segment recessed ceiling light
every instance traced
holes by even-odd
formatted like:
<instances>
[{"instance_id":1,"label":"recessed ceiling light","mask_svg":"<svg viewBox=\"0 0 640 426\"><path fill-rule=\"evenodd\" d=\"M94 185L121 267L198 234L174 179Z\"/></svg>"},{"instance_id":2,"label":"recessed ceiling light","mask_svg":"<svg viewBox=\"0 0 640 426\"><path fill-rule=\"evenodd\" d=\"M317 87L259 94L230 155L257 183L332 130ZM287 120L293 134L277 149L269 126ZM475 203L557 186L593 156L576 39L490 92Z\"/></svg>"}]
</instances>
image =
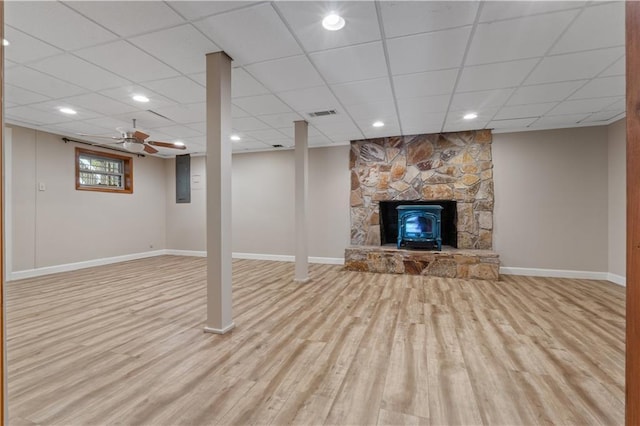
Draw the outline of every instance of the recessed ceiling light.
<instances>
[{"instance_id":1,"label":"recessed ceiling light","mask_svg":"<svg viewBox=\"0 0 640 426\"><path fill-rule=\"evenodd\" d=\"M332 12L322 20L322 24L324 28L330 31L336 31L342 29L345 25L345 20L339 15L334 12Z\"/></svg>"},{"instance_id":2,"label":"recessed ceiling light","mask_svg":"<svg viewBox=\"0 0 640 426\"><path fill-rule=\"evenodd\" d=\"M144 103L149 102L149 98L143 95L135 95L131 97L133 98L132 99L138 102L140 102Z\"/></svg>"},{"instance_id":3,"label":"recessed ceiling light","mask_svg":"<svg viewBox=\"0 0 640 426\"><path fill-rule=\"evenodd\" d=\"M231 135L230 138L233 141L239 141L242 139L239 136L234 134L235 135Z\"/></svg>"},{"instance_id":4,"label":"recessed ceiling light","mask_svg":"<svg viewBox=\"0 0 640 426\"><path fill-rule=\"evenodd\" d=\"M185 145L184 142L180 141L177 141L173 143L176 146L183 146Z\"/></svg>"},{"instance_id":5,"label":"recessed ceiling light","mask_svg":"<svg viewBox=\"0 0 640 426\"><path fill-rule=\"evenodd\" d=\"M64 107L60 108L59 107L59 111L63 113L73 115L77 114L78 113L74 110L70 108Z\"/></svg>"},{"instance_id":6,"label":"recessed ceiling light","mask_svg":"<svg viewBox=\"0 0 640 426\"><path fill-rule=\"evenodd\" d=\"M462 117L466 120L470 120L474 119L478 117L477 113L469 113L467 114Z\"/></svg>"},{"instance_id":7,"label":"recessed ceiling light","mask_svg":"<svg viewBox=\"0 0 640 426\"><path fill-rule=\"evenodd\" d=\"M371 125L374 127L382 127L384 126L384 122L380 121L376 121Z\"/></svg>"},{"instance_id":8,"label":"recessed ceiling light","mask_svg":"<svg viewBox=\"0 0 640 426\"><path fill-rule=\"evenodd\" d=\"M11 44L10 43L7 39L3 39L2 42L3 46L7 46Z\"/></svg>"}]
</instances>

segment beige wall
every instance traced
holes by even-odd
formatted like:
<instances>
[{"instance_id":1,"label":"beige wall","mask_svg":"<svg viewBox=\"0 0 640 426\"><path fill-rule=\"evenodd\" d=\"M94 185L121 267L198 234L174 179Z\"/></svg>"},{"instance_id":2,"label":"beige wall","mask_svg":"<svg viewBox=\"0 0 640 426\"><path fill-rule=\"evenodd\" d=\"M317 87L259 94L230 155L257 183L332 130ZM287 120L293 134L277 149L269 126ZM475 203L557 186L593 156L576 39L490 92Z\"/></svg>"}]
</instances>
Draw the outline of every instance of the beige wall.
<instances>
[{"instance_id":1,"label":"beige wall","mask_svg":"<svg viewBox=\"0 0 640 426\"><path fill-rule=\"evenodd\" d=\"M626 121L623 119L607 127L608 153L608 255L609 272L626 278Z\"/></svg>"},{"instance_id":2,"label":"beige wall","mask_svg":"<svg viewBox=\"0 0 640 426\"><path fill-rule=\"evenodd\" d=\"M233 252L276 255L294 255L294 163L293 150L271 152L234 154L232 166L232 248ZM309 256L343 258L345 248L349 243L349 191L348 146L331 148L315 148L310 150L309 161ZM205 213L204 190L195 191L192 181L192 203L180 205L175 204L175 162L169 159L166 166L167 186L167 247L172 249L205 251ZM192 176L200 173L204 182L204 157L193 157L191 165Z\"/></svg>"},{"instance_id":3,"label":"beige wall","mask_svg":"<svg viewBox=\"0 0 640 426\"><path fill-rule=\"evenodd\" d=\"M123 255L165 248L165 197L164 160L152 157L134 158L134 194L122 194L82 191L75 190L75 146L88 146L62 142L60 136L19 127L12 126L12 201L13 227L12 231L13 255L12 271L18 271ZM38 183L44 183L46 191L38 191Z\"/></svg>"},{"instance_id":4,"label":"beige wall","mask_svg":"<svg viewBox=\"0 0 640 426\"><path fill-rule=\"evenodd\" d=\"M607 127L587 127L582 128L514 133L495 134L493 145L494 175L495 182L494 249L500 254L502 266L529 268L573 270L603 272L608 272L608 196Z\"/></svg>"}]
</instances>

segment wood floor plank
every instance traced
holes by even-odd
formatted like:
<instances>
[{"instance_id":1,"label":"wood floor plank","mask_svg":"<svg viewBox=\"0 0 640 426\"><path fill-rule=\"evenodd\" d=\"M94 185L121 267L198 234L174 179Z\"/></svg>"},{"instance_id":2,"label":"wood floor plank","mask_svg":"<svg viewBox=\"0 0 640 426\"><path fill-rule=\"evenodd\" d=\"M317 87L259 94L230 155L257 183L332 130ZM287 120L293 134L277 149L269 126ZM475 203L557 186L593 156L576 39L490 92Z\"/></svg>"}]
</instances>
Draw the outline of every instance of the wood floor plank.
<instances>
[{"instance_id":1,"label":"wood floor plank","mask_svg":"<svg viewBox=\"0 0 640 426\"><path fill-rule=\"evenodd\" d=\"M402 424L532 424L623 424L624 412L624 288L602 281L505 276L498 282L349 272L336 265L310 265L311 282L303 285L293 283L293 263L246 260L233 261L234 331L224 336L204 334L206 283L205 258L163 256L6 283L9 423L17 425L101 425L328 424L379 425Z\"/></svg>"}]
</instances>

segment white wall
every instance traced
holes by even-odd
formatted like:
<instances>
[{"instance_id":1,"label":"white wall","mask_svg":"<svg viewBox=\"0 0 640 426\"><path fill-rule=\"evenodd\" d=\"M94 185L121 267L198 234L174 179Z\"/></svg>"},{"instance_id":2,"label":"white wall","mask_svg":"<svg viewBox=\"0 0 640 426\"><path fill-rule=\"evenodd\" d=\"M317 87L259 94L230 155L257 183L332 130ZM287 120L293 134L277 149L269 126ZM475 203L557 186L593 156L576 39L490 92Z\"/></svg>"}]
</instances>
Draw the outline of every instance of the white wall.
<instances>
[{"instance_id":1,"label":"white wall","mask_svg":"<svg viewBox=\"0 0 640 426\"><path fill-rule=\"evenodd\" d=\"M626 277L626 120L623 119L607 127L608 154L608 254L609 272L622 277Z\"/></svg>"},{"instance_id":2,"label":"white wall","mask_svg":"<svg viewBox=\"0 0 640 426\"><path fill-rule=\"evenodd\" d=\"M232 250L237 253L280 255L294 255L294 163L293 150L268 152L233 154L232 166ZM342 258L349 243L349 199L350 179L348 167L348 145L331 148L315 148L310 150L309 161L309 255L313 257ZM205 251L205 213L204 190L194 191L192 182L192 204L175 204L175 161L169 160L166 165L167 187L167 246L171 249ZM204 182L204 157L193 157L191 164L191 174L201 174Z\"/></svg>"},{"instance_id":3,"label":"white wall","mask_svg":"<svg viewBox=\"0 0 640 426\"><path fill-rule=\"evenodd\" d=\"M493 147L495 198L494 221L494 248L500 255L502 266L513 267L608 272L608 168L607 127L586 127L570 129L494 134Z\"/></svg>"},{"instance_id":4,"label":"white wall","mask_svg":"<svg viewBox=\"0 0 640 426\"><path fill-rule=\"evenodd\" d=\"M151 157L133 158L134 194L127 194L81 191L75 189L75 146L89 147L72 143L65 144L59 136L12 125L12 202L13 227L12 231L13 249L12 272L117 256L165 248L165 200L166 192L165 183L164 160ZM40 182L46 186L46 191L39 191L37 187Z\"/></svg>"}]
</instances>

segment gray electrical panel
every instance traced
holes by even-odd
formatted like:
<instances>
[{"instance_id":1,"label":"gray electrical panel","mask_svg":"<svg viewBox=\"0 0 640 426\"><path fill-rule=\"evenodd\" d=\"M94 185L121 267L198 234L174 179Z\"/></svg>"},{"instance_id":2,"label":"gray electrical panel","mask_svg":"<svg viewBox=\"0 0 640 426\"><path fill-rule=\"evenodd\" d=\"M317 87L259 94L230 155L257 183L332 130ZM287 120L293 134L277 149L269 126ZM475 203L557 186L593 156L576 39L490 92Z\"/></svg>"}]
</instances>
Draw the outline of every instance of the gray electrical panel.
<instances>
[{"instance_id":1,"label":"gray electrical panel","mask_svg":"<svg viewBox=\"0 0 640 426\"><path fill-rule=\"evenodd\" d=\"M183 155L177 155L175 163L176 165L176 203L190 203L191 199L190 170L190 156L188 153Z\"/></svg>"}]
</instances>

